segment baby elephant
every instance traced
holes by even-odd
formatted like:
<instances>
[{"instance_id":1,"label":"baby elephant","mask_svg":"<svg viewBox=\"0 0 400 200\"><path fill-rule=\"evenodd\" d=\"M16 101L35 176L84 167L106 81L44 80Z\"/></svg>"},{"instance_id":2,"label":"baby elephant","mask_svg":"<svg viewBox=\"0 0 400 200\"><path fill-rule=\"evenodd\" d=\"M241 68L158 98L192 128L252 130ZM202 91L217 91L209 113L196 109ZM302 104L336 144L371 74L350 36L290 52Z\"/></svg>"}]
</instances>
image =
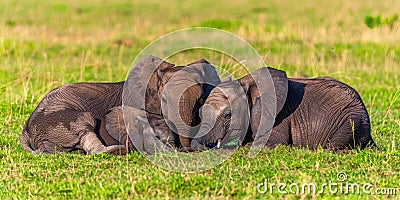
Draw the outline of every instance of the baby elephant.
<instances>
[{"instance_id":1,"label":"baby elephant","mask_svg":"<svg viewBox=\"0 0 400 200\"><path fill-rule=\"evenodd\" d=\"M49 92L39 104L27 121L21 135L21 143L23 148L27 151L35 154L42 153L67 152L78 150L87 153L103 153L118 154L125 151L125 145L119 145L105 146L97 135L100 131L101 127L105 127L105 114L112 108L121 105L122 99L121 99L124 82L116 83L80 83L68 84L60 87ZM103 129L102 133L106 132Z\"/></svg>"},{"instance_id":2,"label":"baby elephant","mask_svg":"<svg viewBox=\"0 0 400 200\"><path fill-rule=\"evenodd\" d=\"M186 66L176 66L152 55L141 60L130 72L126 81L115 83L76 83L64 85L49 92L39 104L27 121L21 135L21 144L26 151L33 153L43 153L66 152L77 150L87 154L96 153L124 154L128 151L135 150L132 145L125 146L129 141L126 129L131 130L137 135L129 135L130 141L139 136L148 136L137 138L134 142L139 144L138 150L149 149L149 153L154 153L154 147L159 147L159 142L168 144L175 147L190 148L190 141L189 134L191 127L199 123L198 109L207 97L214 85L218 85L220 80L214 67L204 59L191 63ZM171 127L175 128L181 132L173 133L167 125L162 116L166 118ZM156 145L151 143L157 140ZM125 106L121 108L123 101ZM123 119L126 125L119 119ZM140 133L135 133L136 129Z\"/></svg>"},{"instance_id":3,"label":"baby elephant","mask_svg":"<svg viewBox=\"0 0 400 200\"><path fill-rule=\"evenodd\" d=\"M337 150L357 147L364 148L368 145L375 146L370 133L370 120L366 109L358 93L352 88L331 78L301 79L287 78L286 72L270 68L262 68L236 81L223 82L213 89L202 108L202 125L199 132L207 134L192 141L192 148L201 149L215 145L225 137L238 138L243 141L241 145L261 144L268 148L273 148L280 144L315 149L321 146L325 149ZM232 117L234 109L242 109L239 120ZM267 80L270 75L272 79L270 86L263 86L260 82ZM244 92L248 103L238 100L241 96L237 92ZM248 107L248 111L241 108ZM250 124L249 129L245 123ZM271 98L271 92L275 97ZM274 109L268 109L272 105ZM215 123L215 125L206 123Z\"/></svg>"},{"instance_id":4,"label":"baby elephant","mask_svg":"<svg viewBox=\"0 0 400 200\"><path fill-rule=\"evenodd\" d=\"M126 153L133 151L139 151L143 153L152 154L163 152L172 152L175 146L170 145L176 142L170 140L177 140L176 134L171 131L168 126L163 117L158 115L152 114L139 109L127 106L119 106L112 109L105 117L105 129L100 129L100 138L102 138L106 146L119 145L125 145L127 148ZM107 132L103 134L101 130L106 130Z\"/></svg>"},{"instance_id":5,"label":"baby elephant","mask_svg":"<svg viewBox=\"0 0 400 200\"><path fill-rule=\"evenodd\" d=\"M21 137L21 143L23 148L27 151L35 154L42 153L67 152L78 150L84 153L106 153L120 155L135 150L139 150L129 141L123 119L125 118L131 121L129 128L130 133L135 133L136 142L143 144L138 148L152 153L155 144L162 147L160 138L173 138L172 133L166 125L162 126L163 117L155 115L148 114L144 111L128 107L125 107L124 117L122 113L121 101L123 82L117 83L80 83L68 84L54 90L47 94L25 124ZM145 123L146 117L148 117L150 123ZM141 136L146 134L146 138ZM158 138L159 142L154 140Z\"/></svg>"}]
</instances>

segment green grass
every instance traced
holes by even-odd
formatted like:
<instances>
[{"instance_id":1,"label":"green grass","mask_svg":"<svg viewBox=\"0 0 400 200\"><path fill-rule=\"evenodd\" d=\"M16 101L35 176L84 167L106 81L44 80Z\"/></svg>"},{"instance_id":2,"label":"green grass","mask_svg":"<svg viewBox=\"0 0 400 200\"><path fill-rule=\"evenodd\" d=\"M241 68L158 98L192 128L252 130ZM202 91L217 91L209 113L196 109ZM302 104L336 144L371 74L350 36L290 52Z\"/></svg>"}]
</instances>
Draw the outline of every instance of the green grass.
<instances>
[{"instance_id":1,"label":"green grass","mask_svg":"<svg viewBox=\"0 0 400 200\"><path fill-rule=\"evenodd\" d=\"M114 1L59 1L42 0L22 1L0 1L0 148L0 199L25 198L81 198L85 199L132 198L235 198L239 199L270 198L307 199L319 198L336 199L358 199L359 195L331 194L326 190L325 194L307 195L282 195L277 192L264 194L257 193L257 184L267 179L271 183L314 183L318 185L336 180L337 172L345 172L352 183L370 183L380 188L400 188L400 45L400 22L395 22L392 27L382 26L371 29L363 22L366 16L392 16L399 13L400 4L393 0L376 2L372 1L304 1L275 0L266 2L249 1L167 1L163 2L118 0ZM253 159L247 158L248 149L241 149L225 162L208 171L188 174L166 171L150 163L138 153L122 156L65 154L32 156L21 149L19 138L23 125L40 100L51 89L66 83L82 81L119 81L124 79L135 56L150 42L172 31L195 26L205 26L225 29L247 40L260 54L268 65L284 70L292 77L306 77L329 76L351 85L360 93L367 107L372 123L372 136L381 149L336 153L322 150L314 151L282 147L272 150L264 150ZM172 56L169 61L179 64L186 64L202 57L240 76L244 75L229 58L216 52L195 50ZM396 196L361 194L363 199L400 198L400 189Z\"/></svg>"}]
</instances>

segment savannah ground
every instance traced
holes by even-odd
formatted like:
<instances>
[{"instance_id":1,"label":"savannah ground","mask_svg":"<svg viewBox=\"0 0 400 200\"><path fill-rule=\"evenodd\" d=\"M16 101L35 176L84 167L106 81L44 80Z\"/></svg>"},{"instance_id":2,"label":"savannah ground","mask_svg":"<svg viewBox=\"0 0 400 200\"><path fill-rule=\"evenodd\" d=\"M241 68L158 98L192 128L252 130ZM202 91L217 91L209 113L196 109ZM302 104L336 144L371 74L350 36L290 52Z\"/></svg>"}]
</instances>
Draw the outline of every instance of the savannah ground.
<instances>
[{"instance_id":1,"label":"savannah ground","mask_svg":"<svg viewBox=\"0 0 400 200\"><path fill-rule=\"evenodd\" d=\"M195 1L173 1L157 2L150 0L82 1L36 0L28 1L0 0L0 7L0 173L0 199L19 198L25 199L60 198L106 199L153 198L235 198L240 199L267 198L302 199L314 198L333 199L359 198L368 199L400 198L400 22L398 21L391 27L384 24L373 29L367 27L363 19L368 16L400 14L400 4L396 0L376 1L304 1L274 0L266 2L250 1ZM23 125L38 103L48 91L63 84L82 81L97 82L119 81L124 79L135 56L152 41L172 31L195 26L215 27L229 31L247 40L260 54L269 66L284 70L292 77L305 77L330 76L350 85L360 93L370 115L372 127L371 134L380 149L336 153L323 150L312 151L286 147L279 147L273 150L264 150L254 158L248 158L248 149L240 149L228 160L210 170L198 173L182 173L166 171L150 163L137 152L124 156L64 154L33 156L22 149L19 138ZM275 187L272 193L257 193L257 184L267 179L270 184L313 183L318 186L331 182L338 183L337 175L340 171L346 173L347 179L343 183L371 184L374 193L376 188L398 188L396 195L380 194L365 194L360 187L360 194L331 194L327 188L323 194L280 194ZM182 65L203 57L215 65L235 72L235 66L220 54L203 51L188 51L173 57L168 61Z\"/></svg>"}]
</instances>

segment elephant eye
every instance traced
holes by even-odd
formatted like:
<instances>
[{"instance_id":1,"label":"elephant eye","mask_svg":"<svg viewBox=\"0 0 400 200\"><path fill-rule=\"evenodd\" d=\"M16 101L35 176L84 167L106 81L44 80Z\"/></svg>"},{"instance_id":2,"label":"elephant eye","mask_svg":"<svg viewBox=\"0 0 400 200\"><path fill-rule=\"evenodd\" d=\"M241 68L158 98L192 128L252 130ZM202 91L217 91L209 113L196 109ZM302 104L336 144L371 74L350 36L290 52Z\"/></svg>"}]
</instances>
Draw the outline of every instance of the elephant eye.
<instances>
[{"instance_id":1,"label":"elephant eye","mask_svg":"<svg viewBox=\"0 0 400 200\"><path fill-rule=\"evenodd\" d=\"M224 117L224 118L229 119L231 118L231 112L229 112L225 114Z\"/></svg>"}]
</instances>

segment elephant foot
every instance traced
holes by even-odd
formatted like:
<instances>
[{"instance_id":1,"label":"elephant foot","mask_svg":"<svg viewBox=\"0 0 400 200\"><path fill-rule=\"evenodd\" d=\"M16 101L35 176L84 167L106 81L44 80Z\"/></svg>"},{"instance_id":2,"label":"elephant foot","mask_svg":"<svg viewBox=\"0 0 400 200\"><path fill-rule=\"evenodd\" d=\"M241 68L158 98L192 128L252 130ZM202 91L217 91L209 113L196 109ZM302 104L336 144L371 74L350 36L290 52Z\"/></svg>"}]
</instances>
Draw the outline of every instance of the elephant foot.
<instances>
[{"instance_id":1,"label":"elephant foot","mask_svg":"<svg viewBox=\"0 0 400 200\"><path fill-rule=\"evenodd\" d=\"M113 155L125 155L130 152L129 151L126 147L125 145L111 145L113 146L109 146L102 148L101 150L97 150L96 152L93 152L97 154L105 153Z\"/></svg>"},{"instance_id":2,"label":"elephant foot","mask_svg":"<svg viewBox=\"0 0 400 200\"><path fill-rule=\"evenodd\" d=\"M36 149L38 150L35 150L31 152L33 155L37 155L45 153L46 152L44 152L40 149Z\"/></svg>"},{"instance_id":3,"label":"elephant foot","mask_svg":"<svg viewBox=\"0 0 400 200\"><path fill-rule=\"evenodd\" d=\"M81 145L83 150L88 154L93 154L91 153L98 154L105 153L115 155L123 155L127 154L128 151L126 146L124 145L120 145L104 146L99 139L95 133L91 132L86 132L81 138Z\"/></svg>"}]
</instances>

